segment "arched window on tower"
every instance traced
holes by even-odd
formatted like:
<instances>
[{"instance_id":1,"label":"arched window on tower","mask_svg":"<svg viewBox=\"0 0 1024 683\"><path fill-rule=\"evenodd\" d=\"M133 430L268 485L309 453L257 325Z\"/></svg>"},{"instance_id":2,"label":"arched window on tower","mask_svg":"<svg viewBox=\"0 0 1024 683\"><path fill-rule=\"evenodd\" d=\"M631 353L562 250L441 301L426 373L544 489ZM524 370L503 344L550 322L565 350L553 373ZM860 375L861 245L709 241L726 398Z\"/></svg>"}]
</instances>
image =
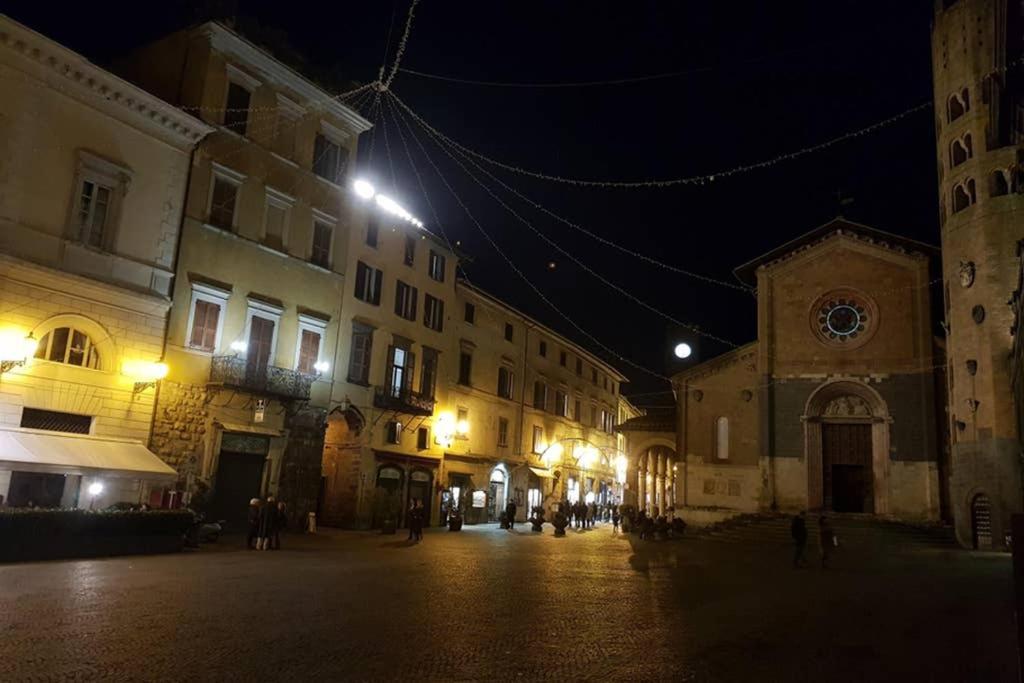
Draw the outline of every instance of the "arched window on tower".
<instances>
[{"instance_id":1,"label":"arched window on tower","mask_svg":"<svg viewBox=\"0 0 1024 683\"><path fill-rule=\"evenodd\" d=\"M961 92L950 95L947 101L947 113L949 122L955 121L965 114L969 109L969 91L965 87Z\"/></svg>"},{"instance_id":2,"label":"arched window on tower","mask_svg":"<svg viewBox=\"0 0 1024 683\"><path fill-rule=\"evenodd\" d=\"M972 156L970 146L970 136L968 133L964 138L953 140L950 144L950 167L953 168L965 162Z\"/></svg>"},{"instance_id":3,"label":"arched window on tower","mask_svg":"<svg viewBox=\"0 0 1024 683\"><path fill-rule=\"evenodd\" d=\"M989 183L989 196L994 197L1001 196L1009 194L1010 189L1009 176L1007 171L1003 169L996 169L991 172Z\"/></svg>"},{"instance_id":4,"label":"arched window on tower","mask_svg":"<svg viewBox=\"0 0 1024 683\"><path fill-rule=\"evenodd\" d=\"M952 191L952 212L956 213L965 209L972 205L976 202L976 190L974 180L969 178L965 181L955 185Z\"/></svg>"},{"instance_id":5,"label":"arched window on tower","mask_svg":"<svg viewBox=\"0 0 1024 683\"><path fill-rule=\"evenodd\" d=\"M725 460L729 459L729 422L727 417L722 416L717 418L715 423L716 441L716 458L720 460Z\"/></svg>"}]
</instances>

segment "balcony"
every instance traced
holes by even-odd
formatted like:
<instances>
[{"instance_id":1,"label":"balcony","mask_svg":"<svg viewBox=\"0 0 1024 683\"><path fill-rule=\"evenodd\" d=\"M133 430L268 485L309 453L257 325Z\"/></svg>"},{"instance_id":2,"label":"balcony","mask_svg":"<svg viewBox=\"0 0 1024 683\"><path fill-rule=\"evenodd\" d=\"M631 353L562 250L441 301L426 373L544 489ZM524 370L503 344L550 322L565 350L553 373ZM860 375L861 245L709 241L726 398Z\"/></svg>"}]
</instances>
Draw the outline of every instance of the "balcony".
<instances>
[{"instance_id":1,"label":"balcony","mask_svg":"<svg viewBox=\"0 0 1024 683\"><path fill-rule=\"evenodd\" d=\"M417 416L432 416L435 404L434 399L404 388L397 391L389 387L376 386L374 396L374 406L381 409L395 411L399 413Z\"/></svg>"},{"instance_id":2,"label":"balcony","mask_svg":"<svg viewBox=\"0 0 1024 683\"><path fill-rule=\"evenodd\" d=\"M237 389L284 399L297 400L309 400L311 386L316 376L304 374L293 370L273 366L259 367L250 367L245 358L236 356L216 356L212 358L210 382L222 385L229 388Z\"/></svg>"}]
</instances>

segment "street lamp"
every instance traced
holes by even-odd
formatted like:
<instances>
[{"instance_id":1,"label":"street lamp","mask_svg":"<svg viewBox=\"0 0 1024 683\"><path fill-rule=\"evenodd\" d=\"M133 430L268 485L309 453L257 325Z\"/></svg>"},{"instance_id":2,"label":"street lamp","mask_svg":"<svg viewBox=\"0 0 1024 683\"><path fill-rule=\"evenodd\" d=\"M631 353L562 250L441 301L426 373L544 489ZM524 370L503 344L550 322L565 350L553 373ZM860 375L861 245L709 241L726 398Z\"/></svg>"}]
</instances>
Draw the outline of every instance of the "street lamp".
<instances>
[{"instance_id":1,"label":"street lamp","mask_svg":"<svg viewBox=\"0 0 1024 683\"><path fill-rule=\"evenodd\" d=\"M103 492L104 488L103 484L100 482L94 482L89 485L87 491L90 497L90 510L93 509L95 498Z\"/></svg>"},{"instance_id":2,"label":"street lamp","mask_svg":"<svg viewBox=\"0 0 1024 683\"><path fill-rule=\"evenodd\" d=\"M167 363L136 360L125 360L122 365L122 374L134 380L133 395L137 395L149 388L156 386L157 382L167 376L169 369Z\"/></svg>"},{"instance_id":3,"label":"street lamp","mask_svg":"<svg viewBox=\"0 0 1024 683\"><path fill-rule=\"evenodd\" d=\"M14 368L25 364L30 357L35 353L38 343L31 333L23 337L19 334L14 332L7 332L0 335L0 375L4 374Z\"/></svg>"},{"instance_id":4,"label":"street lamp","mask_svg":"<svg viewBox=\"0 0 1024 683\"><path fill-rule=\"evenodd\" d=\"M674 348L674 354L677 358L681 359L685 359L689 357L692 353L692 349L690 345L684 342L679 342Z\"/></svg>"}]
</instances>

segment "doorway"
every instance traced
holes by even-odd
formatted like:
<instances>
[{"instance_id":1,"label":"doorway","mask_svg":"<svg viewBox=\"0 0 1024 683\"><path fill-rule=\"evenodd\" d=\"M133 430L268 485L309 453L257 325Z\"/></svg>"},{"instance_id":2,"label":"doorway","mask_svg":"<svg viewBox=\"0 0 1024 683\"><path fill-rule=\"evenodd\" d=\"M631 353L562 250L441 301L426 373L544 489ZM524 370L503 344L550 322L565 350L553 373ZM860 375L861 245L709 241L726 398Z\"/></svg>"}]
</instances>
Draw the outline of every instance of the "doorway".
<instances>
[{"instance_id":1,"label":"doorway","mask_svg":"<svg viewBox=\"0 0 1024 683\"><path fill-rule=\"evenodd\" d=\"M265 460L265 454L257 454L238 452L220 451L212 507L213 519L226 519L231 529L238 530L244 529L247 522L248 504L249 500L262 495L262 483Z\"/></svg>"},{"instance_id":2,"label":"doorway","mask_svg":"<svg viewBox=\"0 0 1024 683\"><path fill-rule=\"evenodd\" d=\"M822 424L823 487L824 508L839 512L874 512L874 502L872 482L872 436L870 423L826 423Z\"/></svg>"},{"instance_id":3,"label":"doorway","mask_svg":"<svg viewBox=\"0 0 1024 683\"><path fill-rule=\"evenodd\" d=\"M430 526L431 496L431 485L432 477L429 472L421 470L414 470L410 475L410 479L405 510L408 511L416 500L420 501L423 507L424 513L426 517L423 521L425 526Z\"/></svg>"},{"instance_id":4,"label":"doorway","mask_svg":"<svg viewBox=\"0 0 1024 683\"><path fill-rule=\"evenodd\" d=\"M403 511L400 506L404 475L403 470L396 466L387 465L379 468L376 483L372 524L374 528L381 526L385 518L393 518L398 526L402 518Z\"/></svg>"},{"instance_id":5,"label":"doorway","mask_svg":"<svg viewBox=\"0 0 1024 683\"><path fill-rule=\"evenodd\" d=\"M489 522L498 521L502 512L504 512L506 503L506 476L502 469L495 468L491 473L490 482L489 497L490 503L488 511Z\"/></svg>"},{"instance_id":6,"label":"doorway","mask_svg":"<svg viewBox=\"0 0 1024 683\"><path fill-rule=\"evenodd\" d=\"M978 550L991 550L993 546L992 540L991 509L990 498L986 495L981 493L974 496L971 503L972 546Z\"/></svg>"}]
</instances>

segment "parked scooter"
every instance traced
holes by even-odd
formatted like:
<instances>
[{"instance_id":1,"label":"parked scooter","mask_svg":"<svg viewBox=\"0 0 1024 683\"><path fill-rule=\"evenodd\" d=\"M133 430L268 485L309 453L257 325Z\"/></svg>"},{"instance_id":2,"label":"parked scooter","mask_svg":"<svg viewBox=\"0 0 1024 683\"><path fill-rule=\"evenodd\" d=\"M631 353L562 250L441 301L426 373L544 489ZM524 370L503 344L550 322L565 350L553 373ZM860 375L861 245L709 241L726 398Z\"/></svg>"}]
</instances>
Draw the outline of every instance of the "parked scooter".
<instances>
[{"instance_id":1,"label":"parked scooter","mask_svg":"<svg viewBox=\"0 0 1024 683\"><path fill-rule=\"evenodd\" d=\"M206 522L204 513L194 513L194 519L193 523L185 533L185 543L186 547L197 548L203 543L209 543L216 542L219 538L220 534L226 529L227 524L226 520L222 520Z\"/></svg>"}]
</instances>

